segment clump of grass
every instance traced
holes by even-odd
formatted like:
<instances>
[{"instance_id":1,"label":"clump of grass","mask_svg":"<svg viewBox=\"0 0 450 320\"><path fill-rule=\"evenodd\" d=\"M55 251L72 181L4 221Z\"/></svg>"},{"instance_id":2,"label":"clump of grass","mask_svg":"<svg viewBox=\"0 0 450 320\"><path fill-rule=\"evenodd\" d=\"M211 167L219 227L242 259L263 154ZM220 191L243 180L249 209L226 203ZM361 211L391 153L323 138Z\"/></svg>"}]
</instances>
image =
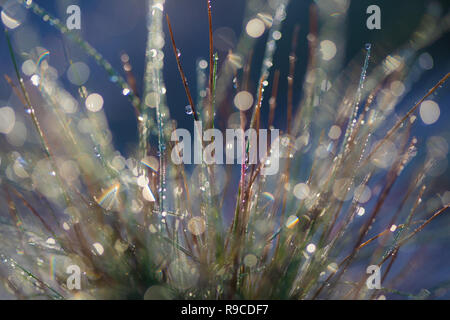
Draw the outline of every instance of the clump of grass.
<instances>
[{"instance_id":1,"label":"clump of grass","mask_svg":"<svg viewBox=\"0 0 450 320\"><path fill-rule=\"evenodd\" d=\"M321 35L317 27L321 9L312 4L307 68L302 101L294 109L294 78L297 61L296 48L299 41L299 28L295 27L289 61L287 92L277 92L284 75L271 67L288 1L281 0L269 23L269 32L253 108L248 111L239 111L235 125L244 129L272 127L276 112L286 107L285 129L280 138L279 175L262 176L263 160L257 164L243 163L238 172L231 166L198 164L192 173L182 165L173 165L169 158L174 146L169 137L176 124L171 120L162 73L163 63L159 41L163 36L164 0L149 0L145 75L142 97L137 91L129 57L123 56L126 81L97 51L36 4L18 0L78 44L103 67L130 99L139 127L139 143L135 154L126 158L113 148L104 113L87 111L65 112L63 97L84 106L90 90L82 85L76 98L54 93L64 91L59 82L47 75L48 64L38 65L39 85L37 89L27 85L17 66L18 61L6 32L15 75L4 75L35 127L40 144L26 144L22 150L2 150L7 168L2 175L2 195L6 204L1 221L1 277L6 288L17 298L148 299L160 298L207 299L316 299L338 298L374 299L390 293L414 298L426 297L427 291L412 294L399 291L395 284L406 277L401 270L390 276L403 247L448 209L447 203L430 215L424 214L422 203L433 181L428 172L436 159L429 159L405 182L399 179L416 154L418 140L412 134L417 107L447 82L448 73L397 121L390 121L390 112L399 98L382 90L394 81L408 81L416 52L428 44L423 36L412 38L407 47L386 57L369 74L372 46L366 46L364 59L358 58L340 75L334 74L336 89L319 91L328 67L318 56L318 41ZM221 128L215 113L231 114L230 101L238 91L251 91L250 76L253 40L244 34L238 46L220 65L214 52L212 8L209 0L206 5L209 21L209 73L198 67L200 90L206 92L195 103L182 68L182 61L175 41L176 33L166 15L171 43L194 120L203 122L205 128ZM365 286L368 265L379 265L382 271L382 289L370 290ZM67 286L67 268L77 264L82 272L81 290L70 290ZM263 117L265 89L271 84L268 122ZM393 205L386 202L399 184L406 190ZM60 135L41 122L49 116ZM279 105L276 98L287 95L287 106ZM328 121L315 121L321 111L328 115ZM432 34L443 32L442 27L437 26L432 30L421 30ZM39 95L41 103L32 103ZM185 111L171 108L172 113ZM157 146L150 143L156 136ZM241 146L248 154L248 145Z\"/></svg>"}]
</instances>

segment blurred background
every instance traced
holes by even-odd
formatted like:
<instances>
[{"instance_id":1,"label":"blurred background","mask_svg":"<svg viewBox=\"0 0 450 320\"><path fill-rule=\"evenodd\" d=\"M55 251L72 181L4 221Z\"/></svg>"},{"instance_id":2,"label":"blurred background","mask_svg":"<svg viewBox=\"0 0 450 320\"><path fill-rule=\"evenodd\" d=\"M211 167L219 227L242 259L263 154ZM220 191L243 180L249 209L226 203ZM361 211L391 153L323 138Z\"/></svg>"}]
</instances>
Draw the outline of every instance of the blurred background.
<instances>
[{"instance_id":1,"label":"blurred background","mask_svg":"<svg viewBox=\"0 0 450 320\"><path fill-rule=\"evenodd\" d=\"M69 5L76 4L81 7L81 36L92 45L118 70L122 70L121 54L128 54L139 89L142 93L147 28L145 0L33 0L63 21L67 16L66 10ZM76 97L78 88L70 82L66 74L69 66L67 55L74 61L82 61L89 67L90 75L85 85L90 91L100 93L104 99L104 108L112 133L113 144L125 155L134 152L138 142L136 120L130 102L114 84L109 81L109 76L93 60L88 58L76 45L63 38L57 30L46 24L38 17L28 12L21 28L12 31L13 44L17 53L28 52L36 46L44 47L50 52L49 61L57 71L60 79L66 89ZM425 10L432 10L441 15L448 14L450 2L445 0L376 0L359 0L350 2L347 12L347 20L344 25L346 37L339 52L345 67L356 56L360 55L366 43L372 43L375 56L382 57L407 43L419 25ZM209 50L207 8L204 0L166 0L165 9L170 16L177 45L180 50L182 63L192 91L196 93L196 70L198 58L208 60ZM294 81L294 107L301 101L308 54L309 8L312 1L302 0L292 0L288 7L272 70L279 69L281 76L275 127L284 129L287 77L292 38L295 27L299 26L296 67ZM434 182L436 190L447 190L429 198L427 206L434 208L437 202L448 202L450 198L450 170L448 164L448 147L450 143L450 109L450 91L447 83L432 99L440 106L440 117L432 126L417 120L413 133L419 140L418 161L423 160L433 143L439 141L439 148L445 151L445 158L435 172ZM428 238L437 235L430 232L420 236L426 245L422 253L410 266L411 270L419 268L423 271L429 270L428 278L420 278L402 288L406 291L418 293L419 289L443 282L450 286L450 235L450 220L448 214L439 220L440 234L432 240ZM401 99L394 111L394 115L403 115L438 81L450 70L450 35L448 32L419 52L419 64L423 70L412 86L401 92ZM235 49L239 37L246 27L245 8L250 3L257 5L260 1L228 0L213 0L212 4L215 46L219 54L219 68L230 50ZM188 103L179 75L172 49L167 38L167 29L164 25L166 35L164 77L167 90L167 101L171 115L177 122L179 127L192 129L192 118L185 113L185 107ZM0 106L21 107L2 74L13 75L13 68L7 47L4 32L0 33ZM381 30L367 30L366 25L366 8L374 3L381 8ZM267 36L267 31L256 41L252 65L261 65ZM255 92L260 68L252 68L250 91ZM268 96L262 107L264 120L268 113ZM436 298L450 298L450 290L443 290ZM6 142L3 138L0 142L0 149ZM0 5L6 5L9 1L1 0ZM270 84L266 93L270 94L271 88ZM229 108L235 108L229 100ZM435 223L428 228L437 228ZM336 43L338 50L342 43ZM411 260L404 258L404 263Z\"/></svg>"}]
</instances>

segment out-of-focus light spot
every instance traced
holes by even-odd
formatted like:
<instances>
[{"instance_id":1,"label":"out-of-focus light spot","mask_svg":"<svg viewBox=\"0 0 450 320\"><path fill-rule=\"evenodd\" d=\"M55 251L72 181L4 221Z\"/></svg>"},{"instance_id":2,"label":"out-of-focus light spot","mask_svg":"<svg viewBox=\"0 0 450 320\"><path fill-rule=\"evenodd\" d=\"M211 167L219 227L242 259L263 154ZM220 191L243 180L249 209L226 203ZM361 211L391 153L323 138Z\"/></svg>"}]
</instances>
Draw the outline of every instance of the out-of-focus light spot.
<instances>
[{"instance_id":1,"label":"out-of-focus light spot","mask_svg":"<svg viewBox=\"0 0 450 320\"><path fill-rule=\"evenodd\" d=\"M337 52L337 50L336 46L334 42L329 40L324 40L320 42L320 50L322 54L322 59L326 61L328 61L334 58Z\"/></svg>"},{"instance_id":2,"label":"out-of-focus light spot","mask_svg":"<svg viewBox=\"0 0 450 320\"><path fill-rule=\"evenodd\" d=\"M150 224L149 229L150 232L152 233L156 233L157 232L157 228L152 224Z\"/></svg>"},{"instance_id":3,"label":"out-of-focus light spot","mask_svg":"<svg viewBox=\"0 0 450 320\"><path fill-rule=\"evenodd\" d=\"M425 52L426 53L422 53L419 57L419 64L422 69L426 70L430 70L433 68L434 64L433 58L432 57L429 53Z\"/></svg>"},{"instance_id":4,"label":"out-of-focus light spot","mask_svg":"<svg viewBox=\"0 0 450 320\"><path fill-rule=\"evenodd\" d=\"M47 244L50 245L55 245L56 243L55 239L51 238L48 238L46 241Z\"/></svg>"},{"instance_id":5,"label":"out-of-focus light spot","mask_svg":"<svg viewBox=\"0 0 450 320\"><path fill-rule=\"evenodd\" d=\"M404 84L400 81L393 81L390 86L391 91L394 96L398 97L402 96L405 90L405 88Z\"/></svg>"},{"instance_id":6,"label":"out-of-focus light spot","mask_svg":"<svg viewBox=\"0 0 450 320\"><path fill-rule=\"evenodd\" d=\"M178 186L174 188L174 193L176 196L180 196L183 192L183 188L179 186Z\"/></svg>"},{"instance_id":7,"label":"out-of-focus light spot","mask_svg":"<svg viewBox=\"0 0 450 320\"><path fill-rule=\"evenodd\" d=\"M442 203L444 206L448 204L450 204L450 191L445 191L445 192L441 197L440 195Z\"/></svg>"},{"instance_id":8,"label":"out-of-focus light spot","mask_svg":"<svg viewBox=\"0 0 450 320\"><path fill-rule=\"evenodd\" d=\"M328 91L330 90L332 86L331 82L327 80L323 80L321 83L321 90L324 91Z\"/></svg>"},{"instance_id":9,"label":"out-of-focus light spot","mask_svg":"<svg viewBox=\"0 0 450 320\"><path fill-rule=\"evenodd\" d=\"M243 264L250 268L255 266L256 265L258 260L256 256L253 254L247 254L244 258L243 262L245 263Z\"/></svg>"},{"instance_id":10,"label":"out-of-focus light spot","mask_svg":"<svg viewBox=\"0 0 450 320\"><path fill-rule=\"evenodd\" d=\"M258 13L257 15L260 20L263 21L267 28L269 28L271 27L273 23L273 19L272 15L265 13Z\"/></svg>"},{"instance_id":11,"label":"out-of-focus light spot","mask_svg":"<svg viewBox=\"0 0 450 320\"><path fill-rule=\"evenodd\" d=\"M208 62L206 60L202 59L203 60L200 60L198 64L201 70L202 69L206 69L208 66Z\"/></svg>"},{"instance_id":12,"label":"out-of-focus light spot","mask_svg":"<svg viewBox=\"0 0 450 320\"><path fill-rule=\"evenodd\" d=\"M36 71L36 65L33 60L29 59L25 61L24 62L22 65L22 71L25 75L29 76L33 75Z\"/></svg>"},{"instance_id":13,"label":"out-of-focus light spot","mask_svg":"<svg viewBox=\"0 0 450 320\"><path fill-rule=\"evenodd\" d=\"M333 194L335 198L342 201L346 201L350 199L353 195L353 191L352 190L353 186L352 181L350 178L342 178L336 180L333 186Z\"/></svg>"},{"instance_id":14,"label":"out-of-focus light spot","mask_svg":"<svg viewBox=\"0 0 450 320\"><path fill-rule=\"evenodd\" d=\"M333 125L330 129L328 135L330 139L335 140L339 139L339 136L340 138L342 132L340 127L336 125Z\"/></svg>"},{"instance_id":15,"label":"out-of-focus light spot","mask_svg":"<svg viewBox=\"0 0 450 320\"><path fill-rule=\"evenodd\" d=\"M395 224L393 224L390 229L391 233L392 232L396 231L397 227Z\"/></svg>"},{"instance_id":16,"label":"out-of-focus light spot","mask_svg":"<svg viewBox=\"0 0 450 320\"><path fill-rule=\"evenodd\" d=\"M234 103L235 105L239 110L244 111L248 110L252 106L253 102L253 98L252 94L246 91L242 91L238 93L237 93L234 99Z\"/></svg>"},{"instance_id":17,"label":"out-of-focus light spot","mask_svg":"<svg viewBox=\"0 0 450 320\"><path fill-rule=\"evenodd\" d=\"M62 163L59 169L61 176L68 182L75 182L78 178L80 174L80 173L77 162L71 160L67 160Z\"/></svg>"},{"instance_id":18,"label":"out-of-focus light spot","mask_svg":"<svg viewBox=\"0 0 450 320\"><path fill-rule=\"evenodd\" d=\"M123 95L126 96L131 92L130 89L126 88L124 88L122 92Z\"/></svg>"},{"instance_id":19,"label":"out-of-focus light spot","mask_svg":"<svg viewBox=\"0 0 450 320\"><path fill-rule=\"evenodd\" d=\"M365 185L360 185L355 189L354 194L354 200L360 203L365 203L370 199L371 195L371 191L369 187Z\"/></svg>"},{"instance_id":20,"label":"out-of-focus light spot","mask_svg":"<svg viewBox=\"0 0 450 320\"><path fill-rule=\"evenodd\" d=\"M122 253L124 253L128 248L129 247L128 243L125 242L119 239L115 241L114 248L117 252Z\"/></svg>"},{"instance_id":21,"label":"out-of-focus light spot","mask_svg":"<svg viewBox=\"0 0 450 320\"><path fill-rule=\"evenodd\" d=\"M229 53L227 57L227 58L230 63L234 68L238 69L242 68L243 65L242 58L240 55L233 53Z\"/></svg>"},{"instance_id":22,"label":"out-of-focus light spot","mask_svg":"<svg viewBox=\"0 0 450 320\"><path fill-rule=\"evenodd\" d=\"M431 100L426 100L421 104L420 109L420 115L423 122L428 125L435 123L439 118L440 114L440 110L439 105L435 102Z\"/></svg>"},{"instance_id":23,"label":"out-of-focus light spot","mask_svg":"<svg viewBox=\"0 0 450 320\"><path fill-rule=\"evenodd\" d=\"M397 149L394 143L389 140L387 140L383 142L383 143L377 150L374 154L372 158L372 163L376 165L377 167L382 168L387 168L393 163L397 156ZM380 142L381 141L378 141L373 145L375 149Z\"/></svg>"},{"instance_id":24,"label":"out-of-focus light spot","mask_svg":"<svg viewBox=\"0 0 450 320\"><path fill-rule=\"evenodd\" d=\"M187 226L189 231L194 235L198 236L204 233L206 229L206 224L204 219L200 217L194 217L190 219Z\"/></svg>"},{"instance_id":25,"label":"out-of-focus light spot","mask_svg":"<svg viewBox=\"0 0 450 320\"><path fill-rule=\"evenodd\" d=\"M254 18L247 23L246 27L246 31L249 36L253 38L259 38L264 33L265 29L265 25L263 21L257 18Z\"/></svg>"},{"instance_id":26,"label":"out-of-focus light spot","mask_svg":"<svg viewBox=\"0 0 450 320\"><path fill-rule=\"evenodd\" d=\"M18 157L14 162L13 166L13 170L15 174L19 177L23 179L29 177L29 175L25 169L23 165L23 161L25 161L20 157Z\"/></svg>"},{"instance_id":27,"label":"out-of-focus light spot","mask_svg":"<svg viewBox=\"0 0 450 320\"><path fill-rule=\"evenodd\" d=\"M10 29L14 29L18 27L21 23L17 20L14 19L9 16L3 11L1 13L1 19L3 23L6 27Z\"/></svg>"},{"instance_id":28,"label":"out-of-focus light spot","mask_svg":"<svg viewBox=\"0 0 450 320\"><path fill-rule=\"evenodd\" d=\"M437 177L443 174L446 170L448 165L448 161L447 158L435 159L437 158L435 158L428 163L427 170L428 168L427 174L432 177Z\"/></svg>"},{"instance_id":29,"label":"out-of-focus light spot","mask_svg":"<svg viewBox=\"0 0 450 320\"><path fill-rule=\"evenodd\" d=\"M100 255L102 255L104 253L104 249L102 245L101 244L97 242L98 243L94 243L93 246L96 252Z\"/></svg>"},{"instance_id":30,"label":"out-of-focus light spot","mask_svg":"<svg viewBox=\"0 0 450 320\"><path fill-rule=\"evenodd\" d=\"M278 31L274 31L272 35L272 38L275 40L280 40L282 36L281 32L277 30Z\"/></svg>"},{"instance_id":31,"label":"out-of-focus light spot","mask_svg":"<svg viewBox=\"0 0 450 320\"><path fill-rule=\"evenodd\" d=\"M93 93L88 96L85 102L85 105L88 110L92 112L97 112L101 110L103 106L104 102L104 101L101 95L96 93Z\"/></svg>"},{"instance_id":32,"label":"out-of-focus light spot","mask_svg":"<svg viewBox=\"0 0 450 320\"><path fill-rule=\"evenodd\" d=\"M146 175L142 175L137 178L137 183L140 187L144 187L148 185L149 181L148 177L144 176Z\"/></svg>"},{"instance_id":33,"label":"out-of-focus light spot","mask_svg":"<svg viewBox=\"0 0 450 320\"><path fill-rule=\"evenodd\" d=\"M130 59L128 54L127 53L123 53L120 58L121 58L122 63L128 63Z\"/></svg>"},{"instance_id":34,"label":"out-of-focus light spot","mask_svg":"<svg viewBox=\"0 0 450 320\"><path fill-rule=\"evenodd\" d=\"M14 110L10 107L2 107L4 108L0 108L0 133L8 134L13 130L16 121L15 114Z\"/></svg>"},{"instance_id":35,"label":"out-of-focus light spot","mask_svg":"<svg viewBox=\"0 0 450 320\"><path fill-rule=\"evenodd\" d=\"M48 66L44 67L43 68L45 72L44 77L45 75L45 80L50 81L48 82L53 82L57 80L59 76L58 75L58 70L53 67L46 65ZM54 85L54 84L49 83L46 90L51 94L56 88ZM47 64L47 60L42 63L42 65Z\"/></svg>"},{"instance_id":36,"label":"out-of-focus light spot","mask_svg":"<svg viewBox=\"0 0 450 320\"><path fill-rule=\"evenodd\" d=\"M359 207L357 211L357 215L359 216L363 216L365 214L365 210L364 207Z\"/></svg>"},{"instance_id":37,"label":"out-of-focus light spot","mask_svg":"<svg viewBox=\"0 0 450 320\"><path fill-rule=\"evenodd\" d=\"M158 105L160 100L159 95L157 92L151 92L147 94L145 98L145 104L148 106L152 108L154 108Z\"/></svg>"},{"instance_id":38,"label":"out-of-focus light spot","mask_svg":"<svg viewBox=\"0 0 450 320\"><path fill-rule=\"evenodd\" d=\"M310 189L308 185L304 183L300 183L294 186L293 193L298 199L302 200L308 197L310 192Z\"/></svg>"},{"instance_id":39,"label":"out-of-focus light spot","mask_svg":"<svg viewBox=\"0 0 450 320\"><path fill-rule=\"evenodd\" d=\"M330 15L334 12L339 12L344 13L347 11L350 4L350 0L331 0L333 1L327 0L315 0L315 2L323 14Z\"/></svg>"},{"instance_id":40,"label":"out-of-focus light spot","mask_svg":"<svg viewBox=\"0 0 450 320\"><path fill-rule=\"evenodd\" d=\"M334 262L332 263L331 263L327 266L327 270L332 273L336 273L338 269L338 264Z\"/></svg>"},{"instance_id":41,"label":"out-of-focus light spot","mask_svg":"<svg viewBox=\"0 0 450 320\"><path fill-rule=\"evenodd\" d=\"M305 147L309 144L310 136L308 132L305 133L297 138L295 142L295 146L296 150L300 150Z\"/></svg>"},{"instance_id":42,"label":"out-of-focus light spot","mask_svg":"<svg viewBox=\"0 0 450 320\"><path fill-rule=\"evenodd\" d=\"M306 37L309 42L312 42L316 40L316 38L313 34L309 33Z\"/></svg>"},{"instance_id":43,"label":"out-of-focus light spot","mask_svg":"<svg viewBox=\"0 0 450 320\"><path fill-rule=\"evenodd\" d=\"M82 118L84 119L80 119L77 126L79 131L86 134L91 132L92 130L92 126L90 120L86 118Z\"/></svg>"},{"instance_id":44,"label":"out-of-focus light spot","mask_svg":"<svg viewBox=\"0 0 450 320\"><path fill-rule=\"evenodd\" d=\"M70 231L70 227L68 223L66 222L64 222L62 226L64 230L68 231L69 229Z\"/></svg>"},{"instance_id":45,"label":"out-of-focus light spot","mask_svg":"<svg viewBox=\"0 0 450 320\"><path fill-rule=\"evenodd\" d=\"M153 202L155 201L155 198L149 186L148 185L143 188L142 193L143 197L146 201Z\"/></svg>"},{"instance_id":46,"label":"out-of-focus light spot","mask_svg":"<svg viewBox=\"0 0 450 320\"><path fill-rule=\"evenodd\" d=\"M75 85L80 86L84 84L89 79L90 73L90 68L85 63L81 62L76 62L72 64L71 64L67 71L67 77L70 82Z\"/></svg>"},{"instance_id":47,"label":"out-of-focus light spot","mask_svg":"<svg viewBox=\"0 0 450 320\"><path fill-rule=\"evenodd\" d=\"M133 69L132 68L131 64L127 63L125 65L124 63L123 69L128 72L129 72Z\"/></svg>"},{"instance_id":48,"label":"out-of-focus light spot","mask_svg":"<svg viewBox=\"0 0 450 320\"><path fill-rule=\"evenodd\" d=\"M388 55L384 61L383 62L383 66L386 73L390 73L394 71L401 66L402 62L402 58L398 56L394 56Z\"/></svg>"},{"instance_id":49,"label":"out-of-focus light spot","mask_svg":"<svg viewBox=\"0 0 450 320\"><path fill-rule=\"evenodd\" d=\"M223 27L216 29L213 35L214 43L214 47L215 47L220 51L227 52L234 49L236 42L236 37L235 33L231 28L227 27Z\"/></svg>"},{"instance_id":50,"label":"out-of-focus light spot","mask_svg":"<svg viewBox=\"0 0 450 320\"><path fill-rule=\"evenodd\" d=\"M307 245L306 250L309 253L314 253L316 250L316 245L312 243L311 243Z\"/></svg>"},{"instance_id":51,"label":"out-of-focus light spot","mask_svg":"<svg viewBox=\"0 0 450 320\"><path fill-rule=\"evenodd\" d=\"M0 14L2 22L6 27L10 29L14 29L21 25L26 17L26 13L24 8L18 2L13 0L3 1L1 14Z\"/></svg>"},{"instance_id":52,"label":"out-of-focus light spot","mask_svg":"<svg viewBox=\"0 0 450 320\"><path fill-rule=\"evenodd\" d=\"M21 122L17 120L12 130L6 137L8 142L12 145L16 147L21 147L25 143L27 135L27 129L25 125Z\"/></svg>"},{"instance_id":53,"label":"out-of-focus light spot","mask_svg":"<svg viewBox=\"0 0 450 320\"><path fill-rule=\"evenodd\" d=\"M153 4L152 7L153 9L157 9L158 10L163 11L164 9L163 5L164 1L161 1L161 2Z\"/></svg>"},{"instance_id":54,"label":"out-of-focus light spot","mask_svg":"<svg viewBox=\"0 0 450 320\"><path fill-rule=\"evenodd\" d=\"M55 186L56 180L54 176L52 175L53 169L52 165L48 159L42 159L34 164L32 175L32 180L35 188L47 197L52 199L56 199L61 193L61 190Z\"/></svg>"},{"instance_id":55,"label":"out-of-focus light spot","mask_svg":"<svg viewBox=\"0 0 450 320\"><path fill-rule=\"evenodd\" d=\"M292 215L288 217L285 224L288 229L291 229L299 222L299 218L296 216L294 215Z\"/></svg>"},{"instance_id":56,"label":"out-of-focus light spot","mask_svg":"<svg viewBox=\"0 0 450 320\"><path fill-rule=\"evenodd\" d=\"M153 285L155 286L151 286L145 293L144 296L144 300L169 300L173 299L171 291L167 288L163 286L157 285ZM162 4L158 4L158 5L162 7ZM158 10L164 10L158 8ZM156 5L152 6L155 7Z\"/></svg>"},{"instance_id":57,"label":"out-of-focus light spot","mask_svg":"<svg viewBox=\"0 0 450 320\"><path fill-rule=\"evenodd\" d=\"M440 136L433 136L428 139L426 143L427 151L428 155L434 158L439 159L446 158L447 155L449 151L449 146L445 138L444 138Z\"/></svg>"},{"instance_id":58,"label":"out-of-focus light spot","mask_svg":"<svg viewBox=\"0 0 450 320\"><path fill-rule=\"evenodd\" d=\"M111 166L115 169L119 171L123 170L125 167L125 163L126 165L125 159L121 156L117 155L119 156L115 156L111 162Z\"/></svg>"},{"instance_id":59,"label":"out-of-focus light spot","mask_svg":"<svg viewBox=\"0 0 450 320\"><path fill-rule=\"evenodd\" d=\"M40 76L36 74L34 74L30 79L33 85L35 86L39 86L40 80Z\"/></svg>"},{"instance_id":60,"label":"out-of-focus light spot","mask_svg":"<svg viewBox=\"0 0 450 320\"><path fill-rule=\"evenodd\" d=\"M156 49L162 49L164 47L165 43L165 41L163 37L160 33L155 33L153 39L152 37L152 42L153 44Z\"/></svg>"},{"instance_id":61,"label":"out-of-focus light spot","mask_svg":"<svg viewBox=\"0 0 450 320\"><path fill-rule=\"evenodd\" d=\"M100 205L106 209L108 209L114 205L115 200L116 202L116 197L120 187L120 183L115 183L117 184L114 184L104 191L98 199L97 201L99 205Z\"/></svg>"},{"instance_id":62,"label":"out-of-focus light spot","mask_svg":"<svg viewBox=\"0 0 450 320\"><path fill-rule=\"evenodd\" d=\"M227 121L228 128L235 129L239 129L240 127L240 112L233 112L229 117ZM245 114L244 117L245 118ZM245 123L245 119L244 120Z\"/></svg>"},{"instance_id":63,"label":"out-of-focus light spot","mask_svg":"<svg viewBox=\"0 0 450 320\"><path fill-rule=\"evenodd\" d=\"M138 213L142 211L144 205L142 201L138 200L132 200L131 203L131 211L134 213Z\"/></svg>"}]
</instances>

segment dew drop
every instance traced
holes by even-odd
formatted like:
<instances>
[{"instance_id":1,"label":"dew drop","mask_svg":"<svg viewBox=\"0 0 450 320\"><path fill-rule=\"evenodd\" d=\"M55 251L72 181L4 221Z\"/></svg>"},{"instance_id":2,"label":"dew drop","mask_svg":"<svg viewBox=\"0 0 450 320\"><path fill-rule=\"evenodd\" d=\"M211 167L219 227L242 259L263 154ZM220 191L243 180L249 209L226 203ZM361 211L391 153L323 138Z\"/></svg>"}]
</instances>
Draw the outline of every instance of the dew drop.
<instances>
[{"instance_id":1,"label":"dew drop","mask_svg":"<svg viewBox=\"0 0 450 320\"><path fill-rule=\"evenodd\" d=\"M306 247L307 252L310 253L314 253L316 251L316 247L315 244L311 243Z\"/></svg>"},{"instance_id":2,"label":"dew drop","mask_svg":"<svg viewBox=\"0 0 450 320\"><path fill-rule=\"evenodd\" d=\"M97 242L98 243L94 243L93 246L98 255L102 255L104 253L104 249L102 245L101 244Z\"/></svg>"},{"instance_id":3,"label":"dew drop","mask_svg":"<svg viewBox=\"0 0 450 320\"><path fill-rule=\"evenodd\" d=\"M101 110L103 106L104 101L102 96L96 93L93 93L88 96L85 102L85 105L88 110L92 112L97 112Z\"/></svg>"}]
</instances>

